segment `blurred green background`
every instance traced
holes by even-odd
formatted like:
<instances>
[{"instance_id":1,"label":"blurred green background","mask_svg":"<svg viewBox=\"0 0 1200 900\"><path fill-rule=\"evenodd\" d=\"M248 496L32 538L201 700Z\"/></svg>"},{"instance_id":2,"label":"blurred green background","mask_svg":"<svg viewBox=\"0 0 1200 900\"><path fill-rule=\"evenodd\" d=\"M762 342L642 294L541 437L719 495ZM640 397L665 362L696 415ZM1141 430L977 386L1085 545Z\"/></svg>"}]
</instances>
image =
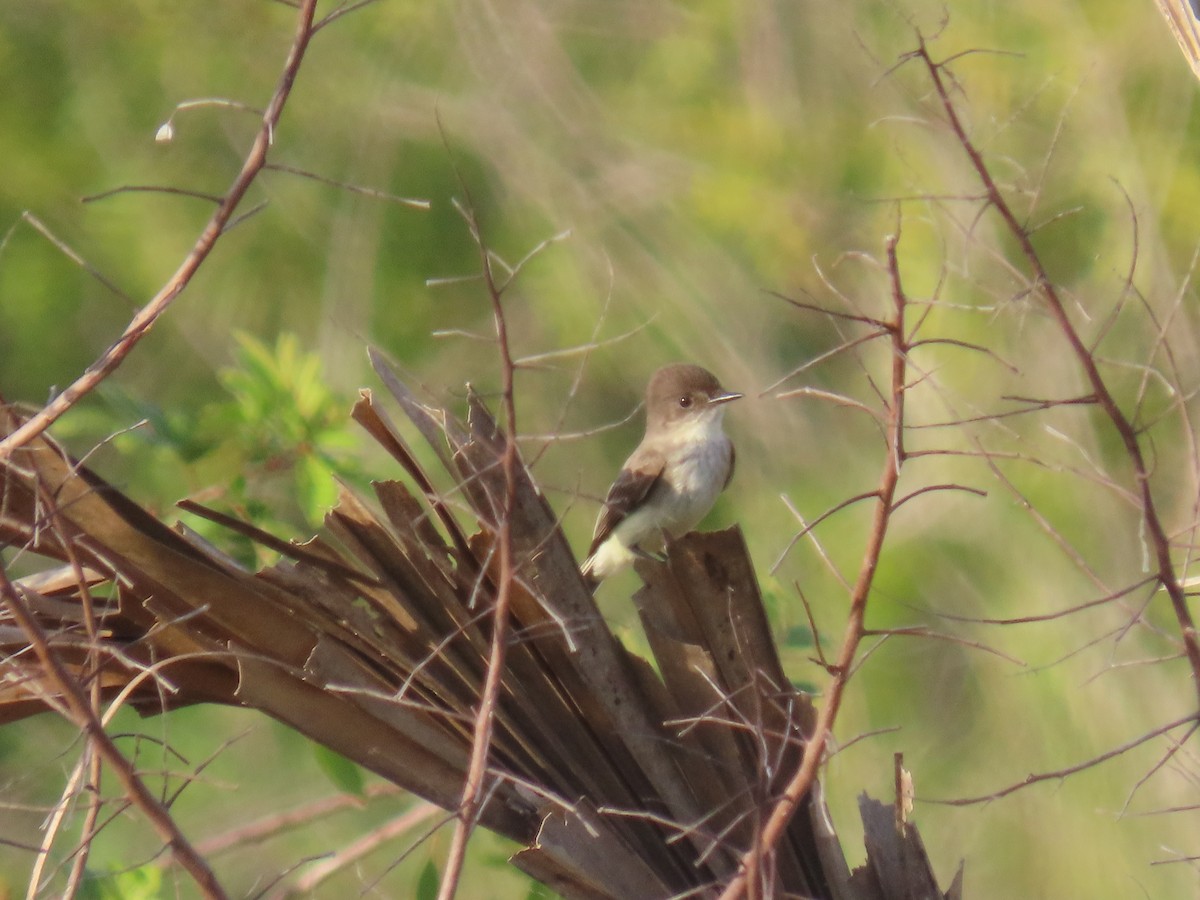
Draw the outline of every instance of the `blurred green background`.
<instances>
[{"instance_id":1,"label":"blurred green background","mask_svg":"<svg viewBox=\"0 0 1200 900\"><path fill-rule=\"evenodd\" d=\"M965 858L968 897L1195 897L1195 863L1169 861L1200 853L1195 814L1146 814L1195 803L1200 771L1191 742L1145 778L1174 745L1162 737L1099 767L983 805L953 807L920 801L980 795L1103 752L1195 709L1195 690L1181 661L1166 601L1143 592L1067 619L1004 628L938 618L1037 616L1109 594L1144 578L1145 553L1134 507L1119 445L1098 414L1083 406L1000 420L1014 397L1069 398L1085 390L1060 336L1029 291L1015 247L977 203L979 188L944 125L919 65L894 67L922 30L954 65L960 111L1066 293L1121 399L1145 426L1157 491L1185 569L1196 516L1197 463L1188 416L1200 374L1195 300L1187 281L1197 247L1200 165L1194 80L1153 3L698 2L379 2L341 18L316 36L276 135L271 162L430 204L426 211L282 172L264 172L243 206L267 205L224 237L194 281L118 372L53 430L78 455L144 417L151 424L104 443L89 462L145 505L164 514L184 495L236 511L289 537L317 528L335 473L356 484L396 474L345 418L357 387L376 386L363 347L381 346L409 378L459 408L466 382L494 392L500 376L492 330L487 298L473 276L479 257L452 199L470 196L491 249L511 265L549 238L505 300L517 355L534 357L601 341L589 355L554 355L518 373L518 415L527 456L581 548L611 474L639 437L638 422L573 439L630 414L652 369L674 359L697 361L749 396L729 413L740 471L708 523L744 526L795 681L819 688L801 589L831 654L841 637L847 594L868 531L866 503L840 513L785 553L799 525L781 495L809 522L845 498L873 489L885 460L870 416L809 397L775 400L777 381L861 329L793 308L766 292L878 316L889 310L883 238L899 229L902 271L925 336L988 346L994 357L944 343L914 352L910 449L996 452L995 470L975 456L929 455L909 462L901 491L953 481L988 493L927 493L896 513L867 622L873 628L928 625L964 642L892 636L875 647L853 681L836 730L840 744L883 730L832 758L825 781L850 862L861 859L856 795L891 796L893 752L902 751L918 788L916 819L943 882ZM82 204L80 199L126 185L159 185L220 195L232 182L257 125L256 115L220 106L179 111L170 144L153 139L178 102L217 96L261 108L272 93L294 26L284 3L6 2L0 21L0 394L37 405L95 359L178 266L212 209L205 200L139 191ZM144 722L122 715L115 726L147 769L180 774L216 755L177 807L187 832L198 839L347 786L300 737L243 710L195 709ZM0 838L31 843L79 748L71 727L45 716L0 730ZM343 847L410 801L390 799L214 860L229 891L246 896L311 856ZM445 828L393 865L421 834L420 828L318 889L317 896L421 896L449 841ZM96 892L149 897L191 890L186 878L109 874L147 862L158 845L143 824L127 814L99 835L92 858ZM884 346L838 357L786 380L874 404L889 360ZM478 836L462 896L525 897L538 890L502 863L509 847ZM626 576L601 590L601 606L630 646L639 647ZM0 896L23 892L33 855L0 843ZM21 218L25 210L122 291L115 294ZM204 531L239 555L254 552L225 534Z\"/></svg>"}]
</instances>

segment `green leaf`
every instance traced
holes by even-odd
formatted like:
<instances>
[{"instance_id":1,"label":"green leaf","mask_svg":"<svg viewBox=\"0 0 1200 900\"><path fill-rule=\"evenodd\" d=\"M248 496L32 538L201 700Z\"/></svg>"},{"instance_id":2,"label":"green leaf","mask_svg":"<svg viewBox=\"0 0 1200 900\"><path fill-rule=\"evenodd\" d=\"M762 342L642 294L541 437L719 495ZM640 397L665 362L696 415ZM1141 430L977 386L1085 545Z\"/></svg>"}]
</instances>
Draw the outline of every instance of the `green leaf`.
<instances>
[{"instance_id":1,"label":"green leaf","mask_svg":"<svg viewBox=\"0 0 1200 900\"><path fill-rule=\"evenodd\" d=\"M362 771L358 765L334 751L317 744L314 751L318 765L336 787L346 793L361 797L365 797L365 785Z\"/></svg>"},{"instance_id":2,"label":"green leaf","mask_svg":"<svg viewBox=\"0 0 1200 900\"><path fill-rule=\"evenodd\" d=\"M439 873L432 859L427 861L418 879L415 896L416 900L435 900L439 887Z\"/></svg>"},{"instance_id":3,"label":"green leaf","mask_svg":"<svg viewBox=\"0 0 1200 900\"><path fill-rule=\"evenodd\" d=\"M132 869L117 868L111 873L100 873L89 871L84 878L77 896L86 900L156 900L163 895L162 885L163 877L162 869L155 865L148 865Z\"/></svg>"},{"instance_id":4,"label":"green leaf","mask_svg":"<svg viewBox=\"0 0 1200 900\"><path fill-rule=\"evenodd\" d=\"M796 625L790 628L784 633L781 643L790 648L799 649L809 649L815 646L810 626L806 623L802 625Z\"/></svg>"}]
</instances>

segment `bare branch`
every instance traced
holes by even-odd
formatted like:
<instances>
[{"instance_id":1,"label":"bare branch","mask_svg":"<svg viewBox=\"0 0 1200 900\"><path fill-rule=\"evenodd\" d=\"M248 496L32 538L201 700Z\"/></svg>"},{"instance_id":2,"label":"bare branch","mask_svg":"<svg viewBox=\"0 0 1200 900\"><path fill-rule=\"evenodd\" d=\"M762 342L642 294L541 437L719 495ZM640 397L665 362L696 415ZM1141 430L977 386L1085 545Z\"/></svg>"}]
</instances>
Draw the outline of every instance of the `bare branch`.
<instances>
[{"instance_id":1,"label":"bare branch","mask_svg":"<svg viewBox=\"0 0 1200 900\"><path fill-rule=\"evenodd\" d=\"M901 283L896 251L899 236L891 235L886 242L888 266L892 287L893 315L884 325L891 336L892 348L890 397L887 406L887 452L877 490L873 521L857 579L852 590L845 632L813 731L807 742L800 764L790 778L752 846L743 856L739 871L722 892L719 900L735 900L746 895L759 859L769 854L781 839L801 801L811 788L824 755L864 631L867 603L891 518L895 494L905 456L903 441L904 421L904 392L908 349L905 322L907 300Z\"/></svg>"},{"instance_id":2,"label":"bare branch","mask_svg":"<svg viewBox=\"0 0 1200 900\"><path fill-rule=\"evenodd\" d=\"M464 218L479 252L482 274L491 305L502 369L502 405L505 421L504 447L501 462L504 478L505 494L496 513L497 592L493 612L493 629L485 680L475 717L470 759L445 870L438 892L438 900L449 900L455 896L464 861L467 842L476 823L483 799L483 788L508 645L510 620L509 612L515 577L511 515L516 503L516 469L519 462L514 386L515 367L502 300L503 289L519 274L515 269L503 285L498 285L493 274L492 261L468 195L467 205L456 204ZM522 261L522 265L544 245L545 241Z\"/></svg>"},{"instance_id":3,"label":"bare branch","mask_svg":"<svg viewBox=\"0 0 1200 900\"><path fill-rule=\"evenodd\" d=\"M919 48L910 55L923 63L952 131L968 157L988 196L988 205L1000 215L1008 231L1017 242L1048 309L1082 371L1095 397L1123 444L1135 485L1141 499L1141 516L1155 560L1158 577L1169 596L1192 672L1194 689L1200 692L1200 642L1185 593L1176 574L1170 550L1170 543L1151 489L1150 475L1136 429L1117 403L1097 365L1096 358L1085 343L1070 318L1058 289L1048 275L1027 229L1018 219L997 185L985 160L967 133L946 85L944 64L935 62L923 37L919 35Z\"/></svg>"}]
</instances>

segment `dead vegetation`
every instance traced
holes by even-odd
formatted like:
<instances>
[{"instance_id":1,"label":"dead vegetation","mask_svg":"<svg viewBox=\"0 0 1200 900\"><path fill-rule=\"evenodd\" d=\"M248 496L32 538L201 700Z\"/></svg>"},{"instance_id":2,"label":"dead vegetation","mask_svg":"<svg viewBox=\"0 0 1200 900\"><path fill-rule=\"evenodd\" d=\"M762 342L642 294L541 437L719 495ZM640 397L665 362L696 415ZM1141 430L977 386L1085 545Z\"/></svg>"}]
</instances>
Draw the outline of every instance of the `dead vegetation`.
<instances>
[{"instance_id":1,"label":"dead vegetation","mask_svg":"<svg viewBox=\"0 0 1200 900\"><path fill-rule=\"evenodd\" d=\"M777 847L758 847L763 820L801 758L816 717L809 697L796 691L781 668L740 531L690 535L673 545L666 561L641 564L646 585L636 600L654 656L653 663L626 652L601 618L550 507L523 465L516 467L515 503L504 519L503 436L481 401L472 396L467 424L416 399L377 357L376 368L406 415L437 452L460 494L441 495L375 397L365 391L353 416L402 466L406 479L378 481L372 503L347 491L326 520L329 536L294 545L209 513L284 555L282 563L251 573L191 534L158 521L42 436L15 452L5 467L0 537L7 543L64 563L62 568L4 584L2 720L9 721L49 708L77 715L70 698L98 687L108 710L127 702L147 714L202 701L257 708L453 814L459 809L488 662L497 585L496 532L509 528L515 559L509 643L496 708L478 823L526 845L513 863L567 897L708 896L735 876L744 855L758 896L857 898L925 896L902 887L912 859L929 878L916 832L864 800L873 852L869 866L851 875L822 801L819 784L806 792ZM193 855L192 872L203 870L195 851L164 836L176 854ZM197 879L205 893L217 894L216 882ZM6 430L20 426L10 410Z\"/></svg>"}]
</instances>

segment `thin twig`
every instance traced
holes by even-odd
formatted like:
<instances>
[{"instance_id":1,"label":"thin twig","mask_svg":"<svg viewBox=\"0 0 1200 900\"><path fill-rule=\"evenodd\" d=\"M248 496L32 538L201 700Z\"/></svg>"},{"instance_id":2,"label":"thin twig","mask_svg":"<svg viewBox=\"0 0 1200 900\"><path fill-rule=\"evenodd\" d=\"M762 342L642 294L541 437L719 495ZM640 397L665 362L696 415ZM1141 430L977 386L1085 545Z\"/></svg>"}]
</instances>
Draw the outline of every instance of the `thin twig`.
<instances>
[{"instance_id":1,"label":"thin twig","mask_svg":"<svg viewBox=\"0 0 1200 900\"><path fill-rule=\"evenodd\" d=\"M215 205L223 202L223 197L205 192L170 186L146 185L124 185L103 191L99 193L82 197L81 202L86 204L95 202L125 193L161 193L205 200Z\"/></svg>"},{"instance_id":2,"label":"thin twig","mask_svg":"<svg viewBox=\"0 0 1200 900\"><path fill-rule=\"evenodd\" d=\"M290 829L311 823L346 808L361 808L368 802L381 796L391 796L401 793L401 789L389 782L380 782L367 786L365 800L353 794L337 793L308 802L289 810L273 812L259 819L240 824L236 827L198 842L197 849L207 857L262 842Z\"/></svg>"},{"instance_id":3,"label":"thin twig","mask_svg":"<svg viewBox=\"0 0 1200 900\"><path fill-rule=\"evenodd\" d=\"M1177 753L1185 747L1187 742L1200 726L1200 722L1193 722L1191 726L1183 736L1177 740L1168 737L1169 745L1168 749L1160 758L1135 784L1127 796L1125 802L1118 813L1118 817L1124 817L1137 792L1145 784L1161 769L1169 763Z\"/></svg>"},{"instance_id":4,"label":"thin twig","mask_svg":"<svg viewBox=\"0 0 1200 900\"><path fill-rule=\"evenodd\" d=\"M89 698L93 715L100 716L102 706L102 683L98 675L100 667L100 637L94 602L83 567L74 545L65 532L52 499L39 481L39 491L45 498L50 508L53 527L57 531L79 590L79 595L89 647L87 658L80 674L81 681L90 681ZM96 827L102 803L101 779L102 769L100 756L89 746L81 765L85 763L88 771L87 791L88 805L81 828L81 834L90 835ZM74 858L64 891L64 896L73 897L85 874L92 842L85 840Z\"/></svg>"},{"instance_id":5,"label":"thin twig","mask_svg":"<svg viewBox=\"0 0 1200 900\"><path fill-rule=\"evenodd\" d=\"M298 176L364 196L398 204L421 210L428 210L431 206L430 200L406 197L376 189L362 186L334 179L288 165L276 163L268 163L263 167L269 170Z\"/></svg>"},{"instance_id":6,"label":"thin twig","mask_svg":"<svg viewBox=\"0 0 1200 900\"><path fill-rule=\"evenodd\" d=\"M1194 731L1197 721L1196 714L1189 714L1141 735L1110 750L1074 765L1053 771L1031 774L1023 780L988 794L972 797L949 800L924 799L923 802L941 805L954 806L974 805L991 801L1008 795L1037 783L1060 780L1068 776L1094 767L1099 764L1129 751L1161 735L1166 734L1184 725L1191 724Z\"/></svg>"},{"instance_id":7,"label":"thin twig","mask_svg":"<svg viewBox=\"0 0 1200 900\"><path fill-rule=\"evenodd\" d=\"M517 429L514 389L515 368L502 301L503 287L512 283L513 275L500 287L495 280L490 256L468 195L468 205L458 205L479 251L483 278L491 304L502 369L502 405L505 417L505 443L501 461L506 493L497 514L496 551L498 570L491 645L484 685L474 723L471 754L445 870L438 892L438 900L450 900L456 892L465 856L466 846L482 806L483 788L509 638L509 608L515 579L512 540L511 515L516 503Z\"/></svg>"},{"instance_id":8,"label":"thin twig","mask_svg":"<svg viewBox=\"0 0 1200 900\"><path fill-rule=\"evenodd\" d=\"M52 232L50 228L32 213L26 211L21 214L21 219L40 234L65 256L85 271L116 296L132 304L132 299L97 268L85 259L69 245Z\"/></svg>"},{"instance_id":9,"label":"thin twig","mask_svg":"<svg viewBox=\"0 0 1200 900\"><path fill-rule=\"evenodd\" d=\"M348 844L332 855L316 864L284 892L283 896L311 896L322 883L339 872L357 863L386 843L395 839L440 812L439 806L424 801Z\"/></svg>"}]
</instances>

